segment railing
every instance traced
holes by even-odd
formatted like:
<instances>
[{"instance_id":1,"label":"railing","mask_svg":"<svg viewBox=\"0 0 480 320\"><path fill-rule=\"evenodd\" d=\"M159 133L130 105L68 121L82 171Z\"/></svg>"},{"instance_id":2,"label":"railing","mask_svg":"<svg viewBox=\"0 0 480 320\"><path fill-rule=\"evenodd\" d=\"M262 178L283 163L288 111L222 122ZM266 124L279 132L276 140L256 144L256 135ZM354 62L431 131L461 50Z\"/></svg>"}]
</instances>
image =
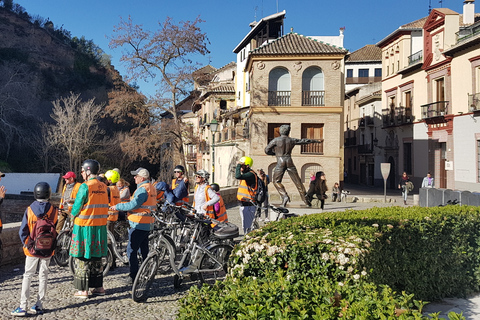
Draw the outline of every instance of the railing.
<instances>
[{"instance_id":1,"label":"railing","mask_svg":"<svg viewBox=\"0 0 480 320\"><path fill-rule=\"evenodd\" d=\"M364 116L363 118L359 119L358 126L360 128L365 128L367 126L374 126L374 121L373 117L369 116Z\"/></svg>"},{"instance_id":2,"label":"railing","mask_svg":"<svg viewBox=\"0 0 480 320\"><path fill-rule=\"evenodd\" d=\"M457 43L457 44L465 41L479 34L480 34L480 26L478 25L474 26L473 26L463 29L460 31L456 33Z\"/></svg>"},{"instance_id":3,"label":"railing","mask_svg":"<svg viewBox=\"0 0 480 320\"><path fill-rule=\"evenodd\" d=\"M446 115L448 112L448 101L438 101L440 102L436 102L424 105L421 106L422 118L423 119L437 117Z\"/></svg>"},{"instance_id":4,"label":"railing","mask_svg":"<svg viewBox=\"0 0 480 320\"><path fill-rule=\"evenodd\" d=\"M355 146L356 144L356 137L352 137L348 138L345 138L345 146Z\"/></svg>"},{"instance_id":5,"label":"railing","mask_svg":"<svg viewBox=\"0 0 480 320\"><path fill-rule=\"evenodd\" d=\"M346 80L346 84L366 84L374 82L380 82L382 78L381 76L377 77L347 77Z\"/></svg>"},{"instance_id":6,"label":"railing","mask_svg":"<svg viewBox=\"0 0 480 320\"><path fill-rule=\"evenodd\" d=\"M291 91L268 91L268 105L271 106L290 106L291 104L290 99Z\"/></svg>"},{"instance_id":7,"label":"railing","mask_svg":"<svg viewBox=\"0 0 480 320\"><path fill-rule=\"evenodd\" d=\"M365 118L362 118L358 120L358 127L361 128L365 128L366 124L366 122Z\"/></svg>"},{"instance_id":8,"label":"railing","mask_svg":"<svg viewBox=\"0 0 480 320\"><path fill-rule=\"evenodd\" d=\"M305 106L324 106L325 104L325 91L321 90L323 91L302 91L302 105Z\"/></svg>"},{"instance_id":9,"label":"railing","mask_svg":"<svg viewBox=\"0 0 480 320\"><path fill-rule=\"evenodd\" d=\"M422 60L423 58L423 50L421 50L413 54L408 57L408 65L411 65L416 63Z\"/></svg>"},{"instance_id":10,"label":"railing","mask_svg":"<svg viewBox=\"0 0 480 320\"><path fill-rule=\"evenodd\" d=\"M189 162L196 162L197 158L197 153L187 153L186 156L186 160Z\"/></svg>"},{"instance_id":11,"label":"railing","mask_svg":"<svg viewBox=\"0 0 480 320\"><path fill-rule=\"evenodd\" d=\"M474 94L468 95L469 111L470 112L472 112L480 110L480 93L476 93Z\"/></svg>"},{"instance_id":12,"label":"railing","mask_svg":"<svg viewBox=\"0 0 480 320\"><path fill-rule=\"evenodd\" d=\"M399 125L408 124L412 123L414 118L412 114L412 110L410 108L406 108L402 106L397 108L393 111L389 108L390 109L383 109L382 112L383 127L395 126Z\"/></svg>"},{"instance_id":13,"label":"railing","mask_svg":"<svg viewBox=\"0 0 480 320\"><path fill-rule=\"evenodd\" d=\"M373 153L373 145L371 144L362 144L364 145L359 145L357 146L358 154L369 154Z\"/></svg>"},{"instance_id":14,"label":"railing","mask_svg":"<svg viewBox=\"0 0 480 320\"><path fill-rule=\"evenodd\" d=\"M301 145L301 153L304 154L323 154L323 142L319 143L313 143L305 145Z\"/></svg>"}]
</instances>

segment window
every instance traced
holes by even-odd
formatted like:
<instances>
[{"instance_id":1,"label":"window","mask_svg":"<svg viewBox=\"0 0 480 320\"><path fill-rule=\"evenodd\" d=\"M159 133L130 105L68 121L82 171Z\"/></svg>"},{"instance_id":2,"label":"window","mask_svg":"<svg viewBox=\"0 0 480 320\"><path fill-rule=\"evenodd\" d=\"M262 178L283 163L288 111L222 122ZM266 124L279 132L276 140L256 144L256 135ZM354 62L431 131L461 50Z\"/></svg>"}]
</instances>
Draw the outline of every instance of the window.
<instances>
[{"instance_id":1,"label":"window","mask_svg":"<svg viewBox=\"0 0 480 320\"><path fill-rule=\"evenodd\" d=\"M436 100L437 102L441 101L445 101L444 83L444 79L442 78L435 81L436 89Z\"/></svg>"},{"instance_id":2,"label":"window","mask_svg":"<svg viewBox=\"0 0 480 320\"><path fill-rule=\"evenodd\" d=\"M270 71L269 78L268 101L268 105L272 106L290 106L290 100L291 84L290 75L287 69L281 68L275 68Z\"/></svg>"},{"instance_id":3,"label":"window","mask_svg":"<svg viewBox=\"0 0 480 320\"><path fill-rule=\"evenodd\" d=\"M412 143L408 142L409 143L404 143L403 154L404 166L404 170L408 175L412 174Z\"/></svg>"},{"instance_id":4,"label":"window","mask_svg":"<svg viewBox=\"0 0 480 320\"><path fill-rule=\"evenodd\" d=\"M353 76L353 69L347 69L347 78L352 78Z\"/></svg>"},{"instance_id":5,"label":"window","mask_svg":"<svg viewBox=\"0 0 480 320\"><path fill-rule=\"evenodd\" d=\"M280 136L280 134L279 130L280 126L285 124L290 125L289 123L269 123L268 126L268 143L275 138Z\"/></svg>"},{"instance_id":6,"label":"window","mask_svg":"<svg viewBox=\"0 0 480 320\"><path fill-rule=\"evenodd\" d=\"M324 124L301 124L301 139L312 139L321 141L322 142L308 144L306 145L301 145L301 154L323 154L323 132Z\"/></svg>"},{"instance_id":7,"label":"window","mask_svg":"<svg viewBox=\"0 0 480 320\"><path fill-rule=\"evenodd\" d=\"M220 109L222 110L226 110L227 108L227 101L225 100L220 100Z\"/></svg>"},{"instance_id":8,"label":"window","mask_svg":"<svg viewBox=\"0 0 480 320\"><path fill-rule=\"evenodd\" d=\"M408 119L409 118L412 116L412 103L413 99L411 91L407 91L404 96L405 98L405 103L404 101L405 107L405 115Z\"/></svg>"},{"instance_id":9,"label":"window","mask_svg":"<svg viewBox=\"0 0 480 320\"><path fill-rule=\"evenodd\" d=\"M324 75L321 69L317 67L309 67L303 72L302 77L302 105L307 106L324 106L324 93L325 95L324 86Z\"/></svg>"},{"instance_id":10,"label":"window","mask_svg":"<svg viewBox=\"0 0 480 320\"><path fill-rule=\"evenodd\" d=\"M380 68L375 68L374 73L374 77L381 77L382 75L382 69Z\"/></svg>"},{"instance_id":11,"label":"window","mask_svg":"<svg viewBox=\"0 0 480 320\"><path fill-rule=\"evenodd\" d=\"M361 77L367 77L368 79L369 75L369 69L359 69L358 72L358 76Z\"/></svg>"}]
</instances>

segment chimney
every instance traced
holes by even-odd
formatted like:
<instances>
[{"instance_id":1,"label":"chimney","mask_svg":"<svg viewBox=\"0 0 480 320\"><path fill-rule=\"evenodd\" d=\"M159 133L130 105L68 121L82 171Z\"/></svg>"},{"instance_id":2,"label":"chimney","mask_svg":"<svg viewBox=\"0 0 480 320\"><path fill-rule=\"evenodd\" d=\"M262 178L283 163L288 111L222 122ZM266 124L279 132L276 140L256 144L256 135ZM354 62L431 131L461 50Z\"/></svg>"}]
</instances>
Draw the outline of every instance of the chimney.
<instances>
[{"instance_id":1,"label":"chimney","mask_svg":"<svg viewBox=\"0 0 480 320\"><path fill-rule=\"evenodd\" d=\"M469 25L474 23L475 21L475 9L474 0L466 0L464 1L463 12L463 22L465 25Z\"/></svg>"}]
</instances>

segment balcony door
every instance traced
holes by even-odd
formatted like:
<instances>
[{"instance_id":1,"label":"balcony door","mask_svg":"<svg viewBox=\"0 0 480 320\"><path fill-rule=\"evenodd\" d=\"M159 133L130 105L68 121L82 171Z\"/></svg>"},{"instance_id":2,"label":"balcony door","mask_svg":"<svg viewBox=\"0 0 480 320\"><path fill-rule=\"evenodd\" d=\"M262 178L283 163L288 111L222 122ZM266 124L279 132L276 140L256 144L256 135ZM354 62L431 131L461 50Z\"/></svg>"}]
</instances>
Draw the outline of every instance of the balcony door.
<instances>
[{"instance_id":1,"label":"balcony door","mask_svg":"<svg viewBox=\"0 0 480 320\"><path fill-rule=\"evenodd\" d=\"M275 68L270 72L269 77L269 87L268 105L279 106L290 106L291 80L290 74L287 69L281 68Z\"/></svg>"}]
</instances>

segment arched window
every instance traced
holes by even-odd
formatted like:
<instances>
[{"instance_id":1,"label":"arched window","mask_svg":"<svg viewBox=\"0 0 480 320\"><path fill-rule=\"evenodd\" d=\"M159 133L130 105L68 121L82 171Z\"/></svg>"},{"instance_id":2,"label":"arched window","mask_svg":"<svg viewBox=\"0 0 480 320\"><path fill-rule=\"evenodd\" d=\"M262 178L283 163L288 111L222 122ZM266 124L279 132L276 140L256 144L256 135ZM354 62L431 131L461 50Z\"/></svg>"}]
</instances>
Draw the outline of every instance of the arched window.
<instances>
[{"instance_id":1,"label":"arched window","mask_svg":"<svg viewBox=\"0 0 480 320\"><path fill-rule=\"evenodd\" d=\"M291 81L290 74L287 69L281 68L275 68L270 71L269 76L268 101L268 106L290 106Z\"/></svg>"},{"instance_id":2,"label":"arched window","mask_svg":"<svg viewBox=\"0 0 480 320\"><path fill-rule=\"evenodd\" d=\"M307 106L325 106L324 75L322 71L319 67L309 67L303 72L302 79L302 105Z\"/></svg>"}]
</instances>

